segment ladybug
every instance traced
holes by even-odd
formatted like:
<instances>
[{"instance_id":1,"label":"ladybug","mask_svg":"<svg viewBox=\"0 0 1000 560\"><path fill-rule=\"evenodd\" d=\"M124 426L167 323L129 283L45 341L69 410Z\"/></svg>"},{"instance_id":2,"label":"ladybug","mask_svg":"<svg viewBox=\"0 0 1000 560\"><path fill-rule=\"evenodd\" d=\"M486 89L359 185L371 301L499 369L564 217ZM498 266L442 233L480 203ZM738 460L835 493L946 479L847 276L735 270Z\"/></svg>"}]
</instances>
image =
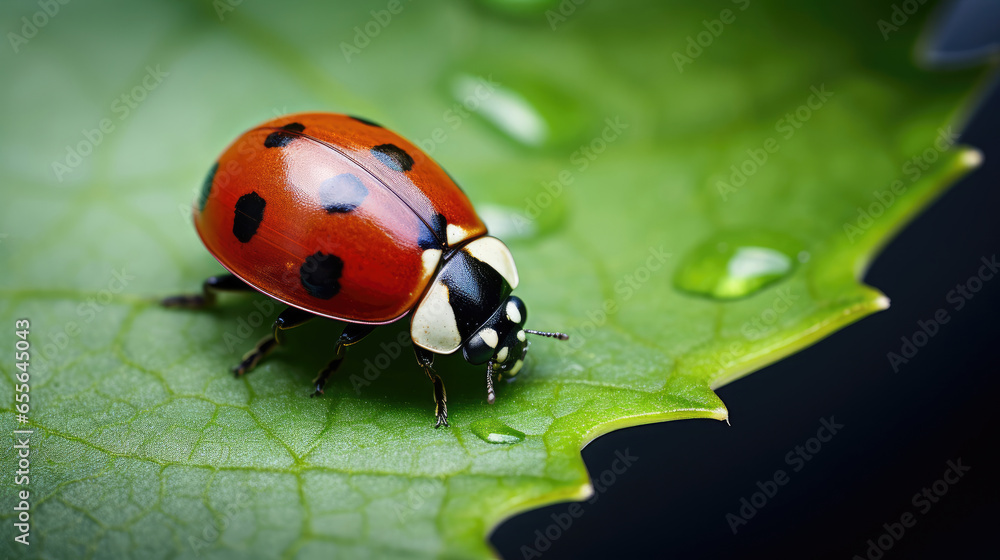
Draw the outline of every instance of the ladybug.
<instances>
[{"instance_id":1,"label":"ladybug","mask_svg":"<svg viewBox=\"0 0 1000 560\"><path fill-rule=\"evenodd\" d=\"M302 113L275 118L246 132L230 145L211 169L193 206L194 226L207 249L229 273L206 279L201 294L169 297L161 301L165 307L204 308L214 304L219 291L258 291L289 306L275 319L271 333L255 345L232 370L238 376L249 372L282 341L282 332L319 316L347 323L335 346L333 360L315 377L313 397L322 394L329 377L339 369L349 347L361 341L377 327L410 316L410 335L418 364L434 384L436 427L448 426L445 387L432 367L435 354L451 354L461 348L464 358L473 365L486 364L487 402L495 402L494 375L517 375L528 351L527 333L566 340L567 334L524 329L527 313L523 300L510 294L518 284L518 274L510 251L499 239L490 236L466 195L442 168L412 143L371 121L342 114Z\"/></svg>"}]
</instances>

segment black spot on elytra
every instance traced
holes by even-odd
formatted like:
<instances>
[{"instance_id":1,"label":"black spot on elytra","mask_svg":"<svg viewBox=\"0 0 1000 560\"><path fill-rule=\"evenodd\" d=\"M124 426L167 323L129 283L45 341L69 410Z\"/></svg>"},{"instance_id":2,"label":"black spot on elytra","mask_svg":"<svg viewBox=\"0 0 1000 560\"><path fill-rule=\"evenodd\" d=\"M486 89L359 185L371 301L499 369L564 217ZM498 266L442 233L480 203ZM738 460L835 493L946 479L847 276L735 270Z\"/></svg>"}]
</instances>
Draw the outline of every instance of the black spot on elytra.
<instances>
[{"instance_id":1,"label":"black spot on elytra","mask_svg":"<svg viewBox=\"0 0 1000 560\"><path fill-rule=\"evenodd\" d=\"M414 162L411 156L398 147L392 144L382 144L372 148L371 153L382 163L393 170L401 172L411 170Z\"/></svg>"},{"instance_id":2,"label":"black spot on elytra","mask_svg":"<svg viewBox=\"0 0 1000 560\"><path fill-rule=\"evenodd\" d=\"M339 281L343 271L343 260L334 255L318 252L306 258L300 269L300 279L303 286L311 296L321 299L330 299L338 293L341 287Z\"/></svg>"},{"instance_id":3,"label":"black spot on elytra","mask_svg":"<svg viewBox=\"0 0 1000 560\"><path fill-rule=\"evenodd\" d=\"M263 218L266 201L255 192L251 192L240 197L235 206L235 210L233 228L233 234L240 242L245 243L249 242L256 233Z\"/></svg>"},{"instance_id":4,"label":"black spot on elytra","mask_svg":"<svg viewBox=\"0 0 1000 560\"><path fill-rule=\"evenodd\" d=\"M382 126L370 120L361 117L353 116L349 116L350 118L367 125L374 127L383 128Z\"/></svg>"},{"instance_id":5,"label":"black spot on elytra","mask_svg":"<svg viewBox=\"0 0 1000 560\"><path fill-rule=\"evenodd\" d=\"M363 201L368 194L368 190L357 176L350 173L343 173L325 180L320 186L319 193L321 204L328 213L345 213L355 210Z\"/></svg>"},{"instance_id":6,"label":"black spot on elytra","mask_svg":"<svg viewBox=\"0 0 1000 560\"><path fill-rule=\"evenodd\" d=\"M441 249L447 247L446 220L444 216L437 212L432 218L429 225L431 230L422 229L418 239L418 246L422 249L429 249L434 248Z\"/></svg>"},{"instance_id":7,"label":"black spot on elytra","mask_svg":"<svg viewBox=\"0 0 1000 560\"><path fill-rule=\"evenodd\" d=\"M217 172L219 164L216 161L210 169L204 181L199 195L198 202L199 211L203 211L210 195L215 176Z\"/></svg>"},{"instance_id":8,"label":"black spot on elytra","mask_svg":"<svg viewBox=\"0 0 1000 560\"><path fill-rule=\"evenodd\" d=\"M282 126L280 130L273 132L266 137L264 144L266 148L284 147L297 137L295 134L290 134L287 132L300 133L306 128L302 124L295 122Z\"/></svg>"}]
</instances>

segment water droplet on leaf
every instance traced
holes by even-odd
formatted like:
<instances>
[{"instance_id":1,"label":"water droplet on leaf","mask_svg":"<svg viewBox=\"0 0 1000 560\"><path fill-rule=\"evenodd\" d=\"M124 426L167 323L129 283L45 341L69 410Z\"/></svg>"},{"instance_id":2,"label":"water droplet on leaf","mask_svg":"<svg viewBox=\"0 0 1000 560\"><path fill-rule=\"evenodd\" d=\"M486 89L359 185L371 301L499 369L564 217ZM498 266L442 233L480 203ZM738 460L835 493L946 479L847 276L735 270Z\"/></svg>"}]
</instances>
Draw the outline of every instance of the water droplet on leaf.
<instances>
[{"instance_id":1,"label":"water droplet on leaf","mask_svg":"<svg viewBox=\"0 0 1000 560\"><path fill-rule=\"evenodd\" d=\"M468 75L460 75L452 84L452 94L456 100L462 103L469 109L477 113L503 132L520 143L531 146L543 145L549 134L549 127L545 120L523 96L504 86L491 84L487 88L488 81Z\"/></svg>"},{"instance_id":2,"label":"water droplet on leaf","mask_svg":"<svg viewBox=\"0 0 1000 560\"><path fill-rule=\"evenodd\" d=\"M471 426L472 432L485 442L496 444L510 444L517 443L524 440L525 434L508 426L502 422L492 418L475 421Z\"/></svg>"},{"instance_id":3,"label":"water droplet on leaf","mask_svg":"<svg viewBox=\"0 0 1000 560\"><path fill-rule=\"evenodd\" d=\"M497 130L520 145L532 148L562 146L568 146L585 141L591 129L601 123L601 119L595 119L593 110L587 108L580 96L543 77L529 75L516 72L510 75L476 74L461 72L449 81L449 92L462 109L454 111L458 118L473 114L486 121Z\"/></svg>"},{"instance_id":4,"label":"water droplet on leaf","mask_svg":"<svg viewBox=\"0 0 1000 560\"><path fill-rule=\"evenodd\" d=\"M486 203L479 206L478 213L486 225L491 235L506 240L530 238L535 236L540 232L536 221L530 220L517 210L504 206Z\"/></svg>"},{"instance_id":5,"label":"water droplet on leaf","mask_svg":"<svg viewBox=\"0 0 1000 560\"><path fill-rule=\"evenodd\" d=\"M736 231L720 233L701 243L684 257L674 277L674 284L677 289L690 293L720 299L734 299L748 296L767 286L788 276L799 262L806 262L808 255L797 241L787 235L761 231Z\"/></svg>"}]
</instances>

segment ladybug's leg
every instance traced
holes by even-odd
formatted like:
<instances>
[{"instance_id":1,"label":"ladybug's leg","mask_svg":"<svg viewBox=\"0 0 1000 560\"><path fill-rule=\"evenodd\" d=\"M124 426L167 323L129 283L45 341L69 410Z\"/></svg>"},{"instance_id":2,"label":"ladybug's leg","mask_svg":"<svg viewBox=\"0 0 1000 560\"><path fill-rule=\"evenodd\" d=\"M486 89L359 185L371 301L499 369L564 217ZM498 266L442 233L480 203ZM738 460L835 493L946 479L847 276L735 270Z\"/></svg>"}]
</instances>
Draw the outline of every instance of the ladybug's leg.
<instances>
[{"instance_id":1,"label":"ladybug's leg","mask_svg":"<svg viewBox=\"0 0 1000 560\"><path fill-rule=\"evenodd\" d=\"M414 345L415 352L418 363L432 382L434 387L435 409L436 421L435 428L442 426L449 427L447 419L447 401L445 389L442 381L438 375L434 373L432 367L434 359L434 353Z\"/></svg>"},{"instance_id":2,"label":"ladybug's leg","mask_svg":"<svg viewBox=\"0 0 1000 560\"><path fill-rule=\"evenodd\" d=\"M318 375L313 381L316 390L312 393L313 397L323 394L325 386L329 377L338 370L345 356L347 347L351 346L359 342L371 333L377 325L349 323L345 328L339 338L336 344L336 355Z\"/></svg>"},{"instance_id":3,"label":"ladybug's leg","mask_svg":"<svg viewBox=\"0 0 1000 560\"><path fill-rule=\"evenodd\" d=\"M486 383L487 383L487 402L492 405L495 401L494 378L494 360L490 359L488 363Z\"/></svg>"},{"instance_id":4,"label":"ladybug's leg","mask_svg":"<svg viewBox=\"0 0 1000 560\"><path fill-rule=\"evenodd\" d=\"M210 277L203 282L203 294L188 294L168 297L161 300L161 305L165 307L174 307L194 309L200 309L212 306L216 301L216 293L220 291L256 291L233 274L224 274L217 276Z\"/></svg>"},{"instance_id":5,"label":"ladybug's leg","mask_svg":"<svg viewBox=\"0 0 1000 560\"><path fill-rule=\"evenodd\" d=\"M313 314L293 307L287 307L278 317L273 324L271 334L263 338L248 352L244 356L241 362L231 370L235 375L239 376L255 368L258 363L278 345L283 343L283 331L299 326L317 316Z\"/></svg>"}]
</instances>

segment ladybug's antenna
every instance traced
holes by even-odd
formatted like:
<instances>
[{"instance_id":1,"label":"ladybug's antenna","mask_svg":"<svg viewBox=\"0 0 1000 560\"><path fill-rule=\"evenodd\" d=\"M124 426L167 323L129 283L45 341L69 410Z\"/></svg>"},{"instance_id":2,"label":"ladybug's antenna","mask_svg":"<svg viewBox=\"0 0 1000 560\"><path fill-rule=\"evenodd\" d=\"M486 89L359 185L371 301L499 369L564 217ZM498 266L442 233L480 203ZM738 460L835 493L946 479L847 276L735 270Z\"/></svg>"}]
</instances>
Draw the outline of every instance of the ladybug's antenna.
<instances>
[{"instance_id":1,"label":"ladybug's antenna","mask_svg":"<svg viewBox=\"0 0 1000 560\"><path fill-rule=\"evenodd\" d=\"M554 338L565 341L569 339L569 335L564 333L554 332L549 332L537 331L528 329L524 329L525 332L531 334L541 336Z\"/></svg>"}]
</instances>

